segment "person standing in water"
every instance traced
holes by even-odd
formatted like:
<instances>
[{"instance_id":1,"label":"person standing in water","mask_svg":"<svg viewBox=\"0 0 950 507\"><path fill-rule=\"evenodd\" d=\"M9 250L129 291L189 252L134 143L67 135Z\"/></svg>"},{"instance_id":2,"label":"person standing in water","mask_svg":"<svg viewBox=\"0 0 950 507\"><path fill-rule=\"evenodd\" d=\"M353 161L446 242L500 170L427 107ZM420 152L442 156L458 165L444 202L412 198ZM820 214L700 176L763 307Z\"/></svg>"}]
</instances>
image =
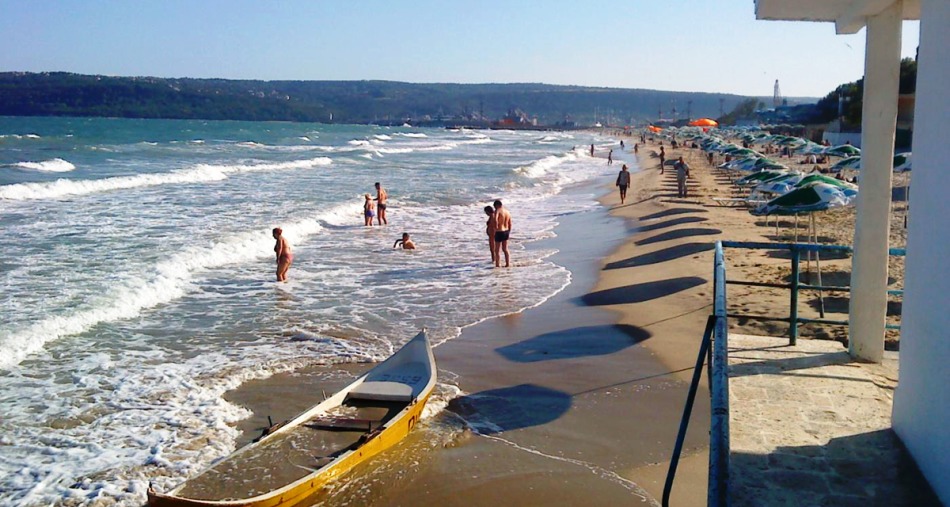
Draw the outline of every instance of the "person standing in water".
<instances>
[{"instance_id":1,"label":"person standing in water","mask_svg":"<svg viewBox=\"0 0 950 507\"><path fill-rule=\"evenodd\" d=\"M485 206L484 211L488 217L486 224L486 233L488 237L489 244L492 263L496 262L495 234L496 230L495 221L495 209L491 206Z\"/></svg>"},{"instance_id":2,"label":"person standing in water","mask_svg":"<svg viewBox=\"0 0 950 507\"><path fill-rule=\"evenodd\" d=\"M377 208L377 217L378 225L388 224L386 216L386 211L387 207L386 202L388 195L386 191L382 188L380 183L376 181L375 186L377 192L377 196L374 200L378 201Z\"/></svg>"},{"instance_id":3,"label":"person standing in water","mask_svg":"<svg viewBox=\"0 0 950 507\"><path fill-rule=\"evenodd\" d=\"M613 150L610 150L608 154L607 161L607 165L612 165L613 162L612 155Z\"/></svg>"},{"instance_id":4,"label":"person standing in water","mask_svg":"<svg viewBox=\"0 0 950 507\"><path fill-rule=\"evenodd\" d=\"M626 165L624 164L620 172L617 177L616 184L619 188L621 203L622 205L625 201L626 193L628 188L630 184L630 174Z\"/></svg>"},{"instance_id":5,"label":"person standing in water","mask_svg":"<svg viewBox=\"0 0 950 507\"><path fill-rule=\"evenodd\" d=\"M371 195L367 193L364 197L365 197L364 208L364 225L372 227L373 223L374 211L374 206Z\"/></svg>"},{"instance_id":6,"label":"person standing in water","mask_svg":"<svg viewBox=\"0 0 950 507\"><path fill-rule=\"evenodd\" d=\"M277 266L276 273L277 281L282 282L286 282L287 278L287 273L293 261L293 256L292 249L288 241L282 234L282 229L278 227L271 230L276 242L274 249L276 256Z\"/></svg>"},{"instance_id":7,"label":"person standing in water","mask_svg":"<svg viewBox=\"0 0 950 507\"><path fill-rule=\"evenodd\" d=\"M495 231L494 235L495 243L495 266L500 268L500 253L504 252L505 262L505 267L510 267L510 255L508 245L512 224L511 216L500 200L494 201L495 217Z\"/></svg>"},{"instance_id":8,"label":"person standing in water","mask_svg":"<svg viewBox=\"0 0 950 507\"><path fill-rule=\"evenodd\" d=\"M590 149L590 156L593 157L594 155L594 144L591 144Z\"/></svg>"}]
</instances>

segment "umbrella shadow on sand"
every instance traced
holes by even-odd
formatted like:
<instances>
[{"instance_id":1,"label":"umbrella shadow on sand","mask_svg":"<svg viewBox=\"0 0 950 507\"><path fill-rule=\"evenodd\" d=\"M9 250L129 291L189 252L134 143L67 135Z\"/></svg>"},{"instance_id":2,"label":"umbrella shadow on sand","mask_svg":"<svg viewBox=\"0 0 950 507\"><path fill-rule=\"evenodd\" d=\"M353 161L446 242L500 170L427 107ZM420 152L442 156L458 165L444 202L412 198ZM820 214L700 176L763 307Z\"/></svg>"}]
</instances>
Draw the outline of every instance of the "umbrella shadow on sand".
<instances>
[{"instance_id":1,"label":"umbrella shadow on sand","mask_svg":"<svg viewBox=\"0 0 950 507\"><path fill-rule=\"evenodd\" d=\"M605 266L604 270L641 266L661 263L712 250L714 246L712 242L707 243L691 242L670 247L660 250L639 255L618 261L609 263Z\"/></svg>"},{"instance_id":2,"label":"umbrella shadow on sand","mask_svg":"<svg viewBox=\"0 0 950 507\"><path fill-rule=\"evenodd\" d=\"M654 213L640 217L639 220L643 221L656 219L676 215L688 213L708 213L708 210L696 208L672 208L663 211Z\"/></svg>"},{"instance_id":3,"label":"umbrella shadow on sand","mask_svg":"<svg viewBox=\"0 0 950 507\"><path fill-rule=\"evenodd\" d=\"M692 216L685 216L671 219L666 221L648 225L639 225L634 228L635 231L642 232L647 232L671 227L684 224L702 222L708 221L708 219L704 217Z\"/></svg>"},{"instance_id":4,"label":"umbrella shadow on sand","mask_svg":"<svg viewBox=\"0 0 950 507\"><path fill-rule=\"evenodd\" d=\"M588 293L580 297L581 302L590 306L612 305L644 302L668 296L686 290L708 283L706 279L698 277L680 277L664 280L630 285Z\"/></svg>"},{"instance_id":5,"label":"umbrella shadow on sand","mask_svg":"<svg viewBox=\"0 0 950 507\"><path fill-rule=\"evenodd\" d=\"M722 233L722 231L718 229L706 228L685 228L666 232L647 238L635 242L635 244L640 246L659 242L695 236L712 235L717 235Z\"/></svg>"},{"instance_id":6,"label":"umbrella shadow on sand","mask_svg":"<svg viewBox=\"0 0 950 507\"><path fill-rule=\"evenodd\" d=\"M465 420L468 425L479 434L490 435L513 430L546 424L559 418L567 412L572 405L572 396L568 393L532 384L522 384L514 386L489 390L458 397L449 402L447 409Z\"/></svg>"},{"instance_id":7,"label":"umbrella shadow on sand","mask_svg":"<svg viewBox=\"0 0 950 507\"><path fill-rule=\"evenodd\" d=\"M516 343L495 349L497 353L511 361L522 363L529 363L552 360L607 355L615 353L649 339L652 335L649 331L631 325L610 325L608 326L591 326L568 329L544 334Z\"/></svg>"}]
</instances>

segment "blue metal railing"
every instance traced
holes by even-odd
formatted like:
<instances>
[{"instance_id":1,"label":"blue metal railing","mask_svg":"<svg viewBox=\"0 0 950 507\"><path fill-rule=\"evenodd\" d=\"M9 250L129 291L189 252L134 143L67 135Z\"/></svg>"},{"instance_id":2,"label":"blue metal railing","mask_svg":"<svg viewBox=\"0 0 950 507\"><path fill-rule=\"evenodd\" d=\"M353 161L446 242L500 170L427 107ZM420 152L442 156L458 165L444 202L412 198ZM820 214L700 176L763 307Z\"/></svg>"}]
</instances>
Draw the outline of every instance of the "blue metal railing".
<instances>
[{"instance_id":1,"label":"blue metal railing","mask_svg":"<svg viewBox=\"0 0 950 507\"><path fill-rule=\"evenodd\" d=\"M796 345L799 332L799 325L808 323L847 326L850 321L825 319L823 300L821 300L819 319L800 317L798 303L800 290L809 290L833 292L837 291L844 292L851 290L849 286L830 286L803 284L800 280L800 265L802 253L811 253L830 252L849 254L853 253L853 247L842 245L828 245L801 243L778 243L756 242L722 241L720 246L731 248L776 250L787 250L791 252L791 284L785 284L742 281L728 281L727 284L762 287L790 289L790 312L789 317L785 318L757 315L731 314L727 316L757 320L785 321L789 323L789 336L791 345ZM889 256L906 256L906 251L902 248L889 248ZM903 296L903 290L887 290L888 295ZM901 326L889 323L885 328L899 330Z\"/></svg>"},{"instance_id":2,"label":"blue metal railing","mask_svg":"<svg viewBox=\"0 0 950 507\"><path fill-rule=\"evenodd\" d=\"M674 481L703 367L704 361L708 361L711 404L711 419L707 505L714 507L728 507L729 449L728 350L728 333L725 286L726 282L724 257L721 242L716 242L714 281L714 313L708 317L688 393L663 492L662 505L668 507Z\"/></svg>"},{"instance_id":3,"label":"blue metal railing","mask_svg":"<svg viewBox=\"0 0 950 507\"><path fill-rule=\"evenodd\" d=\"M712 315L708 317L688 393L663 492L662 505L668 507L676 473L704 363L708 362L711 409L707 506L713 507L729 507L730 447L729 412L728 345L728 317L735 317L787 321L790 325L790 343L794 345L798 335L798 323L819 323L847 325L848 321L836 321L824 319L811 319L798 317L798 290L847 291L851 287L813 285L800 283L800 261L802 252L826 252L853 253L853 249L847 246L792 243L773 243L717 241L715 247L714 272L714 298ZM792 269L791 284L780 284L738 281L727 281L723 247L753 249L788 250L792 255ZM790 289L790 316L786 318L729 314L727 307L726 284L780 288ZM905 249L891 248L888 254L892 256L902 256L906 255ZM889 290L888 295L903 295L903 290ZM892 329L900 327L888 325Z\"/></svg>"}]
</instances>

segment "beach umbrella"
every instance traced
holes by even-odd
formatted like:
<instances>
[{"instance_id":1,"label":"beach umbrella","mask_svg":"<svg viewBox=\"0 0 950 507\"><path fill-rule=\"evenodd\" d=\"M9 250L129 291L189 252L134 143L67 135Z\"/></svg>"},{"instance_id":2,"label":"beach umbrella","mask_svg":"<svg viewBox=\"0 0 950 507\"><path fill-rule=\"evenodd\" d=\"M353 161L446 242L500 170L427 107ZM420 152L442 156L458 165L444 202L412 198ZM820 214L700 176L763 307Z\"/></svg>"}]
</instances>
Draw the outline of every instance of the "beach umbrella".
<instances>
[{"instance_id":1,"label":"beach umbrella","mask_svg":"<svg viewBox=\"0 0 950 507\"><path fill-rule=\"evenodd\" d=\"M901 172L910 171L912 168L911 157L913 153L909 152L894 155L894 164L893 162L895 172Z\"/></svg>"},{"instance_id":2,"label":"beach umbrella","mask_svg":"<svg viewBox=\"0 0 950 507\"><path fill-rule=\"evenodd\" d=\"M843 159L829 168L830 172L837 173L844 169L857 170L861 169L861 156L855 156ZM902 172L911 170L912 166L911 158L913 154L910 152L894 155L893 162L893 170L896 172Z\"/></svg>"},{"instance_id":3,"label":"beach umbrella","mask_svg":"<svg viewBox=\"0 0 950 507\"><path fill-rule=\"evenodd\" d=\"M771 200L750 211L755 216L770 215L791 215L826 210L832 208L850 205L853 201L854 195L849 195L839 187L823 183L818 183L805 187L797 188Z\"/></svg>"},{"instance_id":4,"label":"beach umbrella","mask_svg":"<svg viewBox=\"0 0 950 507\"><path fill-rule=\"evenodd\" d=\"M830 156L841 157L845 157L860 156L861 150L849 144L845 144L826 149L824 153Z\"/></svg>"},{"instance_id":5,"label":"beach umbrella","mask_svg":"<svg viewBox=\"0 0 950 507\"><path fill-rule=\"evenodd\" d=\"M856 170L860 168L861 156L853 156L842 159L830 167L829 170L834 173L840 172L842 170L847 169Z\"/></svg>"},{"instance_id":6,"label":"beach umbrella","mask_svg":"<svg viewBox=\"0 0 950 507\"><path fill-rule=\"evenodd\" d=\"M793 189L796 184L802 179L802 174L795 172L790 172L761 182L754 188L753 192L760 194L775 195L781 195L786 193Z\"/></svg>"},{"instance_id":7,"label":"beach umbrella","mask_svg":"<svg viewBox=\"0 0 950 507\"><path fill-rule=\"evenodd\" d=\"M714 120L707 118L700 118L689 123L690 126L707 127L714 127L718 126L718 122Z\"/></svg>"},{"instance_id":8,"label":"beach umbrella","mask_svg":"<svg viewBox=\"0 0 950 507\"><path fill-rule=\"evenodd\" d=\"M787 174L787 171L767 170L762 170L764 171L757 172L744 176L741 178L737 179L735 183L740 186L756 185L766 180Z\"/></svg>"},{"instance_id":9,"label":"beach umbrella","mask_svg":"<svg viewBox=\"0 0 950 507\"><path fill-rule=\"evenodd\" d=\"M842 180L827 176L823 174L813 173L802 178L795 186L796 188L800 188L820 183L834 186L840 188L846 193L853 192L857 193L857 186Z\"/></svg>"}]
</instances>

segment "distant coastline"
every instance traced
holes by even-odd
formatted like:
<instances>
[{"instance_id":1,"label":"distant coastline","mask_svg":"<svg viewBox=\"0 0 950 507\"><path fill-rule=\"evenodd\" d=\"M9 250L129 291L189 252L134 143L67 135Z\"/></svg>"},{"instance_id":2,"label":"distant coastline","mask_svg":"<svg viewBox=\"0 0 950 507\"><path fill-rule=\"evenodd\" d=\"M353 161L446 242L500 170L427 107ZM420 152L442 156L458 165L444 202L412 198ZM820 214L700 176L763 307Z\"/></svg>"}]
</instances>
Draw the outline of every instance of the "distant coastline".
<instances>
[{"instance_id":1,"label":"distant coastline","mask_svg":"<svg viewBox=\"0 0 950 507\"><path fill-rule=\"evenodd\" d=\"M272 121L429 126L470 126L482 128L518 128L544 130L583 128L600 122L606 125L625 125L657 118L658 114L686 117L717 116L723 107L728 110L749 97L727 94L552 85L532 83L492 84L411 83L387 81L259 81L243 80L102 76L55 72L38 73L0 72L0 116L53 116ZM521 109L534 125L494 125L514 108Z\"/></svg>"}]
</instances>

